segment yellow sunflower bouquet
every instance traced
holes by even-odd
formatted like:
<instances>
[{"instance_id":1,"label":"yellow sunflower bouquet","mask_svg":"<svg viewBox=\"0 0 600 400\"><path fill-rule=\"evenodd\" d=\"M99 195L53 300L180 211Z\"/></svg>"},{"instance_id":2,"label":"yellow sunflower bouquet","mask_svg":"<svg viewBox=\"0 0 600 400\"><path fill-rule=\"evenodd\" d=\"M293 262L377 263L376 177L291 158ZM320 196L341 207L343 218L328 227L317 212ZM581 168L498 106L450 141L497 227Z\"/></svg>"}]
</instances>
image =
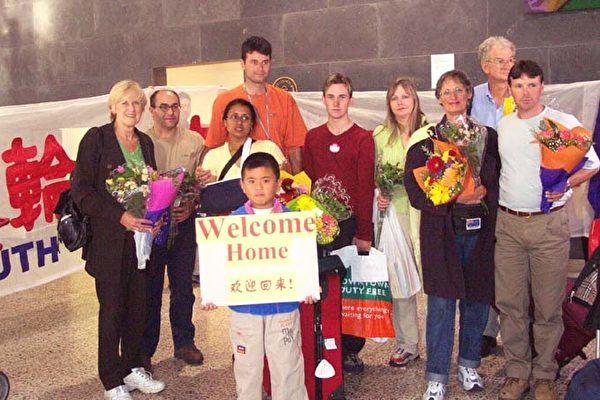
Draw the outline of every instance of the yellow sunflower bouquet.
<instances>
[{"instance_id":1,"label":"yellow sunflower bouquet","mask_svg":"<svg viewBox=\"0 0 600 400\"><path fill-rule=\"evenodd\" d=\"M464 182L468 181L468 170L466 161L456 145L438 140L432 139L434 146L433 152L424 147L423 150L428 157L425 166L414 169L413 172L417 182L426 195L432 202L436 206L448 203L457 197L464 188Z\"/></svg>"}]
</instances>

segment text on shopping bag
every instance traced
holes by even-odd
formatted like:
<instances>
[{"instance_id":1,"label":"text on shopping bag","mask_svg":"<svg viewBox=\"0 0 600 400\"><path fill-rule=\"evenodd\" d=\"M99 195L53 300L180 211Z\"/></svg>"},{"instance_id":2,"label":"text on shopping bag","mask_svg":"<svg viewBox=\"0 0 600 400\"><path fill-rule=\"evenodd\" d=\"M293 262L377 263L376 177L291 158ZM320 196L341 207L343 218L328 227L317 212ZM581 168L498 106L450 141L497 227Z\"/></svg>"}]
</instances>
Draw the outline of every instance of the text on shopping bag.
<instances>
[{"instance_id":1,"label":"text on shopping bag","mask_svg":"<svg viewBox=\"0 0 600 400\"><path fill-rule=\"evenodd\" d=\"M239 305L294 301L302 300L309 296L319 299L318 269L316 247L316 220L313 212L291 212L262 215L246 215L200 218L196 220L196 234L200 266L201 291L203 304L210 303L217 305Z\"/></svg>"},{"instance_id":2,"label":"text on shopping bag","mask_svg":"<svg viewBox=\"0 0 600 400\"><path fill-rule=\"evenodd\" d=\"M331 253L338 255L346 267L346 275L342 283L342 333L367 338L379 338L394 337L394 331L391 316L392 306L390 289L388 281L386 260L385 255L372 247L368 256L359 256L355 246L348 246ZM360 281L356 281L355 277L359 277Z\"/></svg>"},{"instance_id":3,"label":"text on shopping bag","mask_svg":"<svg viewBox=\"0 0 600 400\"><path fill-rule=\"evenodd\" d=\"M394 331L391 316L392 307L390 291L388 282L378 282L358 283L346 278L342 284L342 333L363 337L376 338L394 337Z\"/></svg>"}]
</instances>

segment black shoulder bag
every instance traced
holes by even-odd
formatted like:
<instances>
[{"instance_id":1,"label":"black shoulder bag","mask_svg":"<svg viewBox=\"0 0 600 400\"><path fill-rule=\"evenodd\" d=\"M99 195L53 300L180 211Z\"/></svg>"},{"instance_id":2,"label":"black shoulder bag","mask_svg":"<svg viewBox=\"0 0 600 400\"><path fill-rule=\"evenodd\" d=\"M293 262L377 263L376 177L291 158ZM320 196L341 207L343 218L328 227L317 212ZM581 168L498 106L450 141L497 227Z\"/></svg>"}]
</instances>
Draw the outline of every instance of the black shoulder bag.
<instances>
[{"instance_id":1,"label":"black shoulder bag","mask_svg":"<svg viewBox=\"0 0 600 400\"><path fill-rule=\"evenodd\" d=\"M201 191L200 206L199 212L208 215L217 215L233 211L245 203L248 199L241 189L240 182L240 178L223 181L222 183L211 184L207 186ZM218 178L218 182L221 182L234 163L241 158L243 147L242 145L232 156L223 168Z\"/></svg>"},{"instance_id":2,"label":"black shoulder bag","mask_svg":"<svg viewBox=\"0 0 600 400\"><path fill-rule=\"evenodd\" d=\"M54 213L59 215L57 226L57 230L59 241L62 242L67 249L72 252L84 246L91 239L91 229L89 217L80 211L72 197L70 188L61 193L59 199L55 208ZM98 173L98 165L102 151L97 152L96 172ZM100 142L102 148L103 146L103 133L100 131Z\"/></svg>"},{"instance_id":3,"label":"black shoulder bag","mask_svg":"<svg viewBox=\"0 0 600 400\"><path fill-rule=\"evenodd\" d=\"M71 189L69 188L61 193L56 207L54 213L59 215L57 229L59 241L62 242L67 249L72 252L84 246L91 237L91 233L89 217L83 214L78 208L71 195Z\"/></svg>"}]
</instances>

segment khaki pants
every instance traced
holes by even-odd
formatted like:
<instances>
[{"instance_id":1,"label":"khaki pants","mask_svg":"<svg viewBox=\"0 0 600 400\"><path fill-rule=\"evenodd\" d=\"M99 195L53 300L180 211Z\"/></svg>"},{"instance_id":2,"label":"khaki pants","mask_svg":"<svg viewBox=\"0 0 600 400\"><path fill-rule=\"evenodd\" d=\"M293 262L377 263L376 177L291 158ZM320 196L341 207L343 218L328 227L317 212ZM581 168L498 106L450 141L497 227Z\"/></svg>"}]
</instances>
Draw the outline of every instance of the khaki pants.
<instances>
[{"instance_id":1,"label":"khaki pants","mask_svg":"<svg viewBox=\"0 0 600 400\"><path fill-rule=\"evenodd\" d=\"M262 387L264 356L266 355L268 360L271 380L273 400L308 400L305 384L304 363L301 348L300 325L299 310L289 313L285 313L263 316L232 311L230 319L230 334L235 361L234 368L238 400L262 400Z\"/></svg>"},{"instance_id":2,"label":"khaki pants","mask_svg":"<svg viewBox=\"0 0 600 400\"><path fill-rule=\"evenodd\" d=\"M499 210L496 231L495 264L495 284L496 304L500 311L500 328L506 361L506 376L529 380L531 373L535 379L554 379L558 368L554 355L563 331L562 312L561 307L565 290L570 237L567 212L563 209L549 214L526 217L518 216ZM533 333L537 355L536 359L531 360L531 347L529 341L529 289L530 285L535 308L533 320Z\"/></svg>"},{"instance_id":3,"label":"khaki pants","mask_svg":"<svg viewBox=\"0 0 600 400\"><path fill-rule=\"evenodd\" d=\"M398 347L402 347L407 351L413 354L418 354L418 347L419 337L417 313L417 303L416 294L408 298L393 298L393 311L392 316L397 344Z\"/></svg>"}]
</instances>

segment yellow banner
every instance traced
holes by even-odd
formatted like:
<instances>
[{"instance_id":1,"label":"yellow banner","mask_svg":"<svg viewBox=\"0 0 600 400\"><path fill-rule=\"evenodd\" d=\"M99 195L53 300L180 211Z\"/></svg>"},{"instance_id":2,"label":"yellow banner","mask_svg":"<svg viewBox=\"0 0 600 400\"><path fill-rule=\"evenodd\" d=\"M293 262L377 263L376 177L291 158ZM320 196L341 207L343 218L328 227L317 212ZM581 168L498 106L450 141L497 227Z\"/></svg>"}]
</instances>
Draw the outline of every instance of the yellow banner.
<instances>
[{"instance_id":1,"label":"yellow banner","mask_svg":"<svg viewBox=\"0 0 600 400\"><path fill-rule=\"evenodd\" d=\"M201 295L203 304L211 303L217 305L240 305L295 301L302 300L309 296L319 299L318 268L316 246L316 222L314 213L309 211L259 215L249 215L196 218L196 234L200 266Z\"/></svg>"}]
</instances>

